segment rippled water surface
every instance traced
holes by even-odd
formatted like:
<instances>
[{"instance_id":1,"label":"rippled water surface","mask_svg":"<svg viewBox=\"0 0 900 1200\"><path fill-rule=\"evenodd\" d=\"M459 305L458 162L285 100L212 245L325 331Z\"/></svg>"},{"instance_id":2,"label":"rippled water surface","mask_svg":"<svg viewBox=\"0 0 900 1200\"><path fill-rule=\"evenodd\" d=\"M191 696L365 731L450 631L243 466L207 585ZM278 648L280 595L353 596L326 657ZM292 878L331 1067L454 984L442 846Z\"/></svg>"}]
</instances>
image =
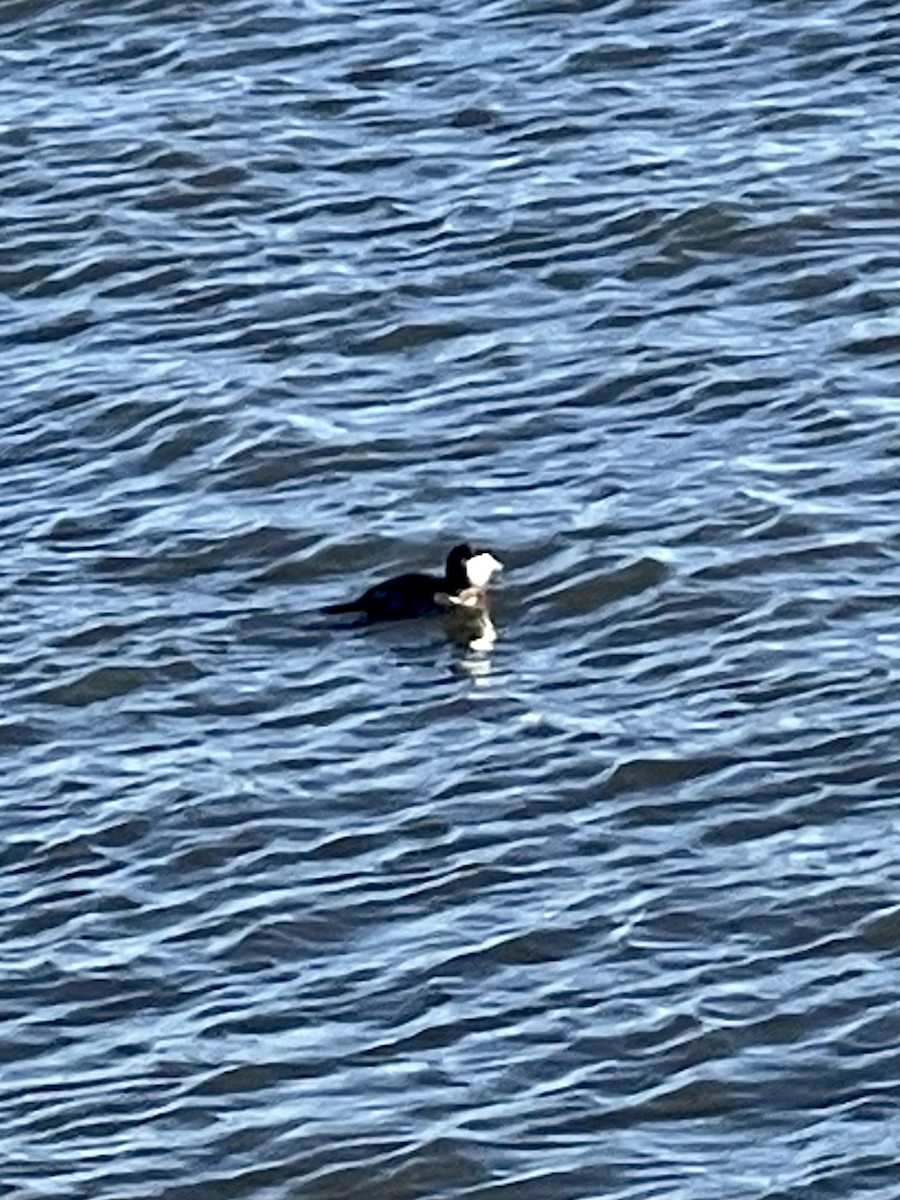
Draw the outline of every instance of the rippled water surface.
<instances>
[{"instance_id":1,"label":"rippled water surface","mask_svg":"<svg viewBox=\"0 0 900 1200\"><path fill-rule=\"evenodd\" d=\"M0 280L2 311L0 741L5 752L0 928L0 1181L15 1200L897 1200L900 1075L900 611L900 4L862 0L437 0L433 3L272 0L0 1ZM319 612L388 573L436 567L463 538L491 546L507 566L493 603L494 647L435 621L358 628Z\"/></svg>"}]
</instances>

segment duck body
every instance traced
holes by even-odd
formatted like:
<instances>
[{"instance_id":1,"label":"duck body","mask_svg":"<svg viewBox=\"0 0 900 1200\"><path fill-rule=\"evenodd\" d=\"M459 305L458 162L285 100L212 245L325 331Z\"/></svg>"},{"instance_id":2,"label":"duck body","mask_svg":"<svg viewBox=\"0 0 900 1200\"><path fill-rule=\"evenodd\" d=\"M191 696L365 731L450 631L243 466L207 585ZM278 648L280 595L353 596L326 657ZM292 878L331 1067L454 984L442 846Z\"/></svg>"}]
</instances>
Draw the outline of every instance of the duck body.
<instances>
[{"instance_id":1,"label":"duck body","mask_svg":"<svg viewBox=\"0 0 900 1200\"><path fill-rule=\"evenodd\" d=\"M501 564L486 550L473 551L466 543L453 548L448 556L444 577L438 577L422 573L409 573L390 578L369 588L355 600L326 607L324 611L331 614L362 613L368 621L413 619L441 615L454 606L474 607L483 601L485 589L491 576L501 569Z\"/></svg>"},{"instance_id":2,"label":"duck body","mask_svg":"<svg viewBox=\"0 0 900 1200\"><path fill-rule=\"evenodd\" d=\"M437 596L442 593L442 581L424 573L408 573L387 580L368 589L358 599L341 604L328 606L325 611L331 613L362 612L369 620L386 619L407 619L439 615L448 605L438 603Z\"/></svg>"}]
</instances>

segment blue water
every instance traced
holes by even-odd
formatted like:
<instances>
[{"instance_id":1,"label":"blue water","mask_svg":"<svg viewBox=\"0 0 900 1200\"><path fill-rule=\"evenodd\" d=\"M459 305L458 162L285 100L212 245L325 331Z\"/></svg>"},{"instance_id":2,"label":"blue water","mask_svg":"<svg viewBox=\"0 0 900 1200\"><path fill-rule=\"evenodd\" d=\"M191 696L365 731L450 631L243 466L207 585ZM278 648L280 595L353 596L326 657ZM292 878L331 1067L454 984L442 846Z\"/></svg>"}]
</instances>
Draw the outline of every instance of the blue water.
<instances>
[{"instance_id":1,"label":"blue water","mask_svg":"<svg viewBox=\"0 0 900 1200\"><path fill-rule=\"evenodd\" d=\"M899 317L900 4L837 1L392 3L0 2L0 352L3 416L0 426L0 743L5 751L0 888L0 1184L17 1200L897 1200L900 661ZM435 568L461 539L490 546L506 565L490 611L497 639L479 643L442 620L357 629L318 611L392 573Z\"/></svg>"}]
</instances>

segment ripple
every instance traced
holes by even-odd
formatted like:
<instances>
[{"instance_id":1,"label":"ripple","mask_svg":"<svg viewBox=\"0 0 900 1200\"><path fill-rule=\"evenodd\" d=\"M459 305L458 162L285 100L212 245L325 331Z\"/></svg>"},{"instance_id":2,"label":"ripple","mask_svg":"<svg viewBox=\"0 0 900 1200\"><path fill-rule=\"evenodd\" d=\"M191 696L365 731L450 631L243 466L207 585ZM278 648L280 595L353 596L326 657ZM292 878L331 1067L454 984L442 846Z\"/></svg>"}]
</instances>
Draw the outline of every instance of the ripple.
<instances>
[{"instance_id":1,"label":"ripple","mask_svg":"<svg viewBox=\"0 0 900 1200\"><path fill-rule=\"evenodd\" d=\"M1 142L6 423L0 436L3 748L10 772L0 870L8 967L0 998L4 1180L14 1196L364 1196L755 1197L829 1193L894 1200L897 1159L886 1132L897 1085L896 948L897 509L894 62L891 21L858 0L826 0L811 17L794 7L501 1L457 10L235 3L220 9L130 0L123 7L6 3ZM492 546L508 566L492 601L493 638L435 623L340 629L319 610L349 588L404 570L433 569L462 538Z\"/></svg>"}]
</instances>

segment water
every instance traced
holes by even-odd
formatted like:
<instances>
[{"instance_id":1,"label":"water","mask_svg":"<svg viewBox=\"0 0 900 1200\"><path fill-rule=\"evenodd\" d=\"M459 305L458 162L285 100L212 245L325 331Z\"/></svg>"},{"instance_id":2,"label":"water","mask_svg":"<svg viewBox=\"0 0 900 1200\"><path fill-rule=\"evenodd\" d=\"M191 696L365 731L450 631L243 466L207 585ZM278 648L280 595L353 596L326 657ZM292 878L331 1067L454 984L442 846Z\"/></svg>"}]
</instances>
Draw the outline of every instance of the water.
<instances>
[{"instance_id":1,"label":"water","mask_svg":"<svg viewBox=\"0 0 900 1200\"><path fill-rule=\"evenodd\" d=\"M898 1194L898 1079L900 568L898 225L900 5L845 0L441 3L7 3L0 4L0 145L2 336L0 741L5 751L0 1004L0 1180L13 1200L491 1200L894 1200ZM436 568L461 537L490 545L508 566L494 603L495 646L479 649L435 623L343 631L316 611L395 571Z\"/></svg>"}]
</instances>

